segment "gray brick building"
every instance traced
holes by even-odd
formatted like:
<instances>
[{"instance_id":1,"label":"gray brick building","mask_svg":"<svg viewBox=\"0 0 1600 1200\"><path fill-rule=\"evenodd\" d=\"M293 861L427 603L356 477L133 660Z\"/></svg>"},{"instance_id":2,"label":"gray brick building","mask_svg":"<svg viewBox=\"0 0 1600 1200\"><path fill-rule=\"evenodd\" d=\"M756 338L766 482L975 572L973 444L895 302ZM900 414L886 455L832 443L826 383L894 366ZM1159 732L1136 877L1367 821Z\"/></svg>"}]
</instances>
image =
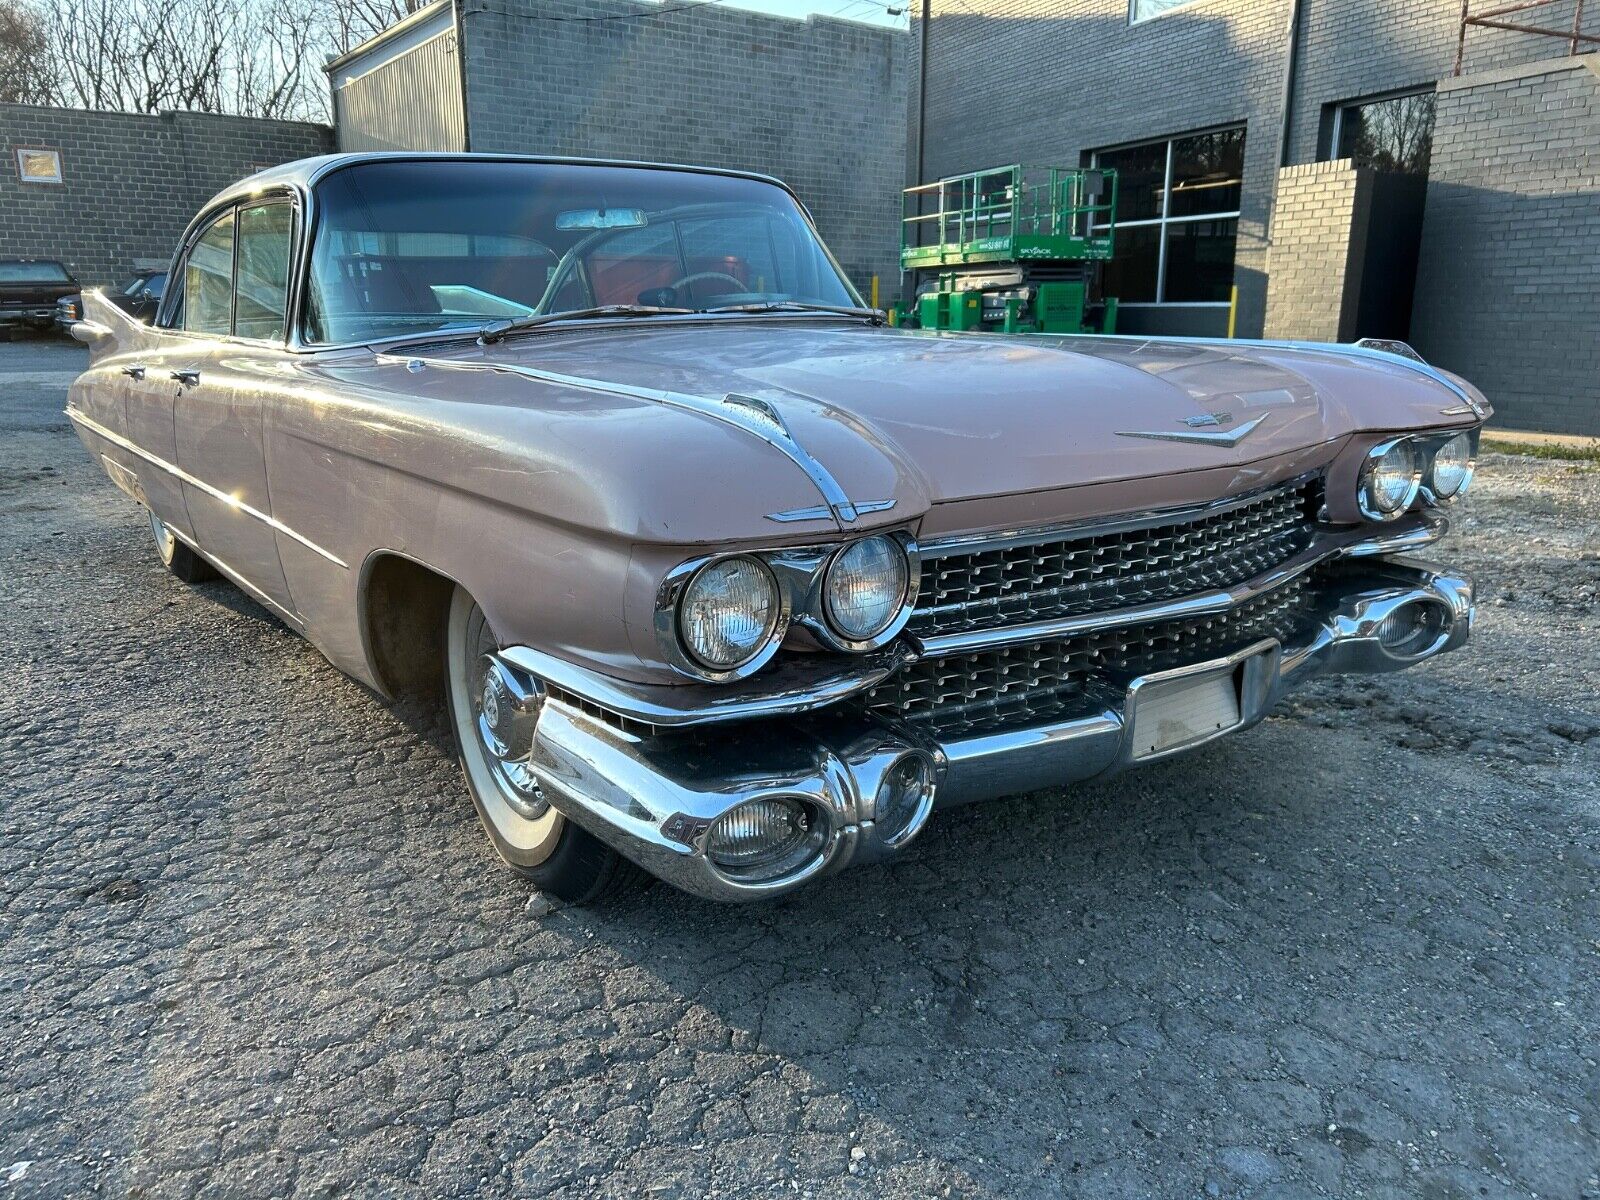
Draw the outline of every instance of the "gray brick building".
<instances>
[{"instance_id":1,"label":"gray brick building","mask_svg":"<svg viewBox=\"0 0 1600 1200\"><path fill-rule=\"evenodd\" d=\"M821 17L794 20L713 4L674 6L623 0L441 0L329 66L341 147L430 149L559 154L679 162L759 171L783 178L805 199L830 247L863 292L875 274L892 290L898 278L895 226L903 178L907 92L906 37L902 31Z\"/></svg>"},{"instance_id":2,"label":"gray brick building","mask_svg":"<svg viewBox=\"0 0 1600 1200\"><path fill-rule=\"evenodd\" d=\"M0 104L0 143L9 159L0 166L0 257L59 258L85 284L113 282L138 265L167 262L189 220L205 201L225 186L263 167L331 150L332 130L319 125L193 113L131 114ZM18 150L55 151L60 182L33 182L24 178Z\"/></svg>"},{"instance_id":3,"label":"gray brick building","mask_svg":"<svg viewBox=\"0 0 1600 1200\"><path fill-rule=\"evenodd\" d=\"M1457 0L917 0L911 33L908 180L923 182L1005 163L1117 166L1123 175L1116 257L1106 270L1107 291L1120 297L1123 332L1226 334L1341 339L1364 335L1409 336L1427 357L1478 381L1499 403L1501 424L1600 435L1600 75L1595 54L1564 59L1570 40L1474 25L1466 29L1461 78L1453 73L1462 28ZM1558 2L1501 19L1571 32L1572 0ZM1600 38L1600 6L1591 4L1580 32Z\"/></svg>"}]
</instances>

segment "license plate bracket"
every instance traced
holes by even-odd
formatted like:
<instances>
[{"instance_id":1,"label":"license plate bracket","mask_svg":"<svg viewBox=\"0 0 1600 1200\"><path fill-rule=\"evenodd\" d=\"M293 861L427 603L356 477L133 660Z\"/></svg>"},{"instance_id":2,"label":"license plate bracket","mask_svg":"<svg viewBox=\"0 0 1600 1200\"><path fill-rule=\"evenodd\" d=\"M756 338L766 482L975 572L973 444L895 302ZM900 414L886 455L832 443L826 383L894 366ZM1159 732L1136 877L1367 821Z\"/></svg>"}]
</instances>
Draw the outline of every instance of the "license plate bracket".
<instances>
[{"instance_id":1,"label":"license plate bracket","mask_svg":"<svg viewBox=\"0 0 1600 1200\"><path fill-rule=\"evenodd\" d=\"M1237 728L1264 711L1268 681L1276 675L1277 643L1268 641L1225 659L1143 677L1133 682L1128 691L1126 758L1134 762L1155 759L1204 743Z\"/></svg>"}]
</instances>

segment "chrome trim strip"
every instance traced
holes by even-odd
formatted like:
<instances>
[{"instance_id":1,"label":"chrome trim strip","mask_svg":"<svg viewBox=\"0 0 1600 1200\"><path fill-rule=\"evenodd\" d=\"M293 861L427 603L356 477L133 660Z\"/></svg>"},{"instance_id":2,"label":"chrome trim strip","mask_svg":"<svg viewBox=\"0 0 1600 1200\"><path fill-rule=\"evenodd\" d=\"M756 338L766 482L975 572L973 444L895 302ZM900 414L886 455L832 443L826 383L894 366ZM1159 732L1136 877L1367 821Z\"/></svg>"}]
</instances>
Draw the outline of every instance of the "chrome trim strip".
<instances>
[{"instance_id":1,"label":"chrome trim strip","mask_svg":"<svg viewBox=\"0 0 1600 1200\"><path fill-rule=\"evenodd\" d=\"M303 632L304 626L299 617L265 593L225 561L210 553L204 552L192 538L178 530L168 526L168 530L178 540L184 543L218 570L227 580L285 621L293 629Z\"/></svg>"},{"instance_id":2,"label":"chrome trim strip","mask_svg":"<svg viewBox=\"0 0 1600 1200\"><path fill-rule=\"evenodd\" d=\"M1345 555L1360 556L1393 552L1396 543L1385 538L1382 549L1368 548L1367 530L1360 528L1341 533L1323 533L1307 548L1276 567L1230 588L1208 590L1172 600L1028 623L912 638L921 657L939 657L1037 641L1052 640L1102 630L1227 612L1302 575L1325 560ZM1403 532L1406 548L1435 542L1448 530L1448 522L1439 515L1419 516L1418 525Z\"/></svg>"},{"instance_id":3,"label":"chrome trim strip","mask_svg":"<svg viewBox=\"0 0 1600 1200\"><path fill-rule=\"evenodd\" d=\"M1265 420L1265 415L1261 415L1231 430L1215 431L1188 430L1184 431L1117 431L1116 436L1183 443L1218 445L1225 448L1236 446Z\"/></svg>"},{"instance_id":4,"label":"chrome trim strip","mask_svg":"<svg viewBox=\"0 0 1600 1200\"><path fill-rule=\"evenodd\" d=\"M757 398L731 393L719 400L665 389L647 388L545 370L516 363L472 362L420 356L378 353L374 360L384 365L402 364L415 371L413 364L447 370L501 372L556 386L571 387L654 403L705 416L756 437L776 449L802 470L820 494L828 511L841 524L853 523L861 512L826 468L800 444L774 405Z\"/></svg>"},{"instance_id":5,"label":"chrome trim strip","mask_svg":"<svg viewBox=\"0 0 1600 1200\"><path fill-rule=\"evenodd\" d=\"M836 703L877 685L916 657L910 647L899 641L881 650L857 656L843 663L831 657L803 656L802 661L784 663L755 678L722 685L674 685L644 684L613 678L528 646L513 646L500 651L503 659L557 688L624 718L657 726L680 728L741 719L796 714Z\"/></svg>"},{"instance_id":6,"label":"chrome trim strip","mask_svg":"<svg viewBox=\"0 0 1600 1200\"><path fill-rule=\"evenodd\" d=\"M345 561L283 523L159 457L74 409L69 407L64 411L70 420L144 460L236 510L251 516L309 549L340 568L349 569ZM207 557L220 567L213 556L208 553Z\"/></svg>"},{"instance_id":7,"label":"chrome trim strip","mask_svg":"<svg viewBox=\"0 0 1600 1200\"><path fill-rule=\"evenodd\" d=\"M766 514L767 519L781 523L785 523L809 520L827 520L833 515L832 510L825 506L814 506L787 510ZM897 501L893 498L884 500L855 502L853 506L857 516L887 511L895 507Z\"/></svg>"}]
</instances>

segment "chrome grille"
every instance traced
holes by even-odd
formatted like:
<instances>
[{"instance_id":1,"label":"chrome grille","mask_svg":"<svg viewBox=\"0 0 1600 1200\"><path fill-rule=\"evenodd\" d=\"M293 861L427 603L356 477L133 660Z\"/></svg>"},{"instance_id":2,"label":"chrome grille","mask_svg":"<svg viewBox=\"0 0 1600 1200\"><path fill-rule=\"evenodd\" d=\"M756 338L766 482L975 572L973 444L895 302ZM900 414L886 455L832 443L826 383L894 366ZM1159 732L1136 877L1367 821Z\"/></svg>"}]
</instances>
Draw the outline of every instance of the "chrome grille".
<instances>
[{"instance_id":1,"label":"chrome grille","mask_svg":"<svg viewBox=\"0 0 1600 1200\"><path fill-rule=\"evenodd\" d=\"M911 633L926 635L968 631L1157 602L1243 582L1286 561L1310 544L1316 497L1313 483L1280 487L1219 511L1137 528L1065 537L1031 544L941 553L935 548L924 552L918 606L909 626Z\"/></svg>"},{"instance_id":2,"label":"chrome grille","mask_svg":"<svg viewBox=\"0 0 1600 1200\"><path fill-rule=\"evenodd\" d=\"M1285 639L1307 618L1306 582L1299 578L1227 613L1098 631L1063 640L1028 643L967 654L926 659L909 666L865 694L867 706L928 726L940 736L1045 720L1082 706L1094 690L1144 673L1217 658L1265 637Z\"/></svg>"}]
</instances>

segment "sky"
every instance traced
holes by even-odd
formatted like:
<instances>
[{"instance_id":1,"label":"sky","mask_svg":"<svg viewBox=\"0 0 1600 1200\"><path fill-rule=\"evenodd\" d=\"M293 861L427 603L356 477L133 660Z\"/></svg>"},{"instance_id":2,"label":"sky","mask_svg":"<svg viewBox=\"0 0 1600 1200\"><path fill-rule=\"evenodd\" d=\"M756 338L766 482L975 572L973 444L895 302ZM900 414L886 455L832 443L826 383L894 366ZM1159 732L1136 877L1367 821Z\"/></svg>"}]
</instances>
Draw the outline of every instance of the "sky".
<instances>
[{"instance_id":1,"label":"sky","mask_svg":"<svg viewBox=\"0 0 1600 1200\"><path fill-rule=\"evenodd\" d=\"M908 24L904 9L907 3L916 0L719 0L730 7L736 7L796 18L803 18L812 13L861 21L867 23L906 28ZM902 9L899 15L891 15L890 8Z\"/></svg>"}]
</instances>

